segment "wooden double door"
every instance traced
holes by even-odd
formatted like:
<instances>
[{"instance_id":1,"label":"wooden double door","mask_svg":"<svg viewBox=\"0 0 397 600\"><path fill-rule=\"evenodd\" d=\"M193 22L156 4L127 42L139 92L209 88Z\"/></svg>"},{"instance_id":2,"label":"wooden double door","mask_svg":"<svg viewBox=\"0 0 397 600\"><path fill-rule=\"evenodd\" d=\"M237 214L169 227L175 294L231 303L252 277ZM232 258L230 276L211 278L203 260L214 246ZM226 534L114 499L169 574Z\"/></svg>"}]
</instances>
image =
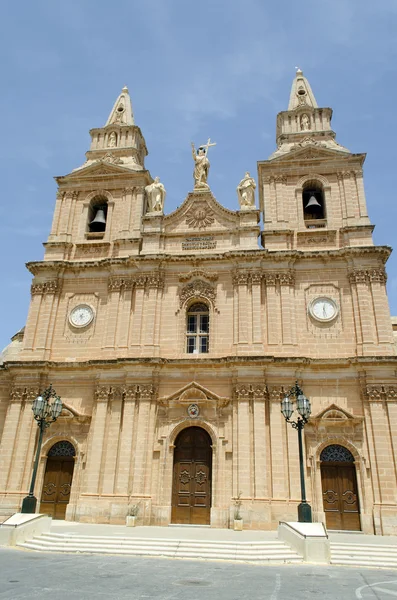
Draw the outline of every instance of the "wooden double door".
<instances>
[{"instance_id":1,"label":"wooden double door","mask_svg":"<svg viewBox=\"0 0 397 600\"><path fill-rule=\"evenodd\" d=\"M178 436L175 443L173 475L172 510L171 523L210 525L211 491L211 472L212 456L211 439L206 431L198 427L191 427L182 431Z\"/></svg>"},{"instance_id":2,"label":"wooden double door","mask_svg":"<svg viewBox=\"0 0 397 600\"><path fill-rule=\"evenodd\" d=\"M74 458L69 456L62 457L48 457L44 479L40 507L40 513L51 515L54 519L64 519L68 502L69 502L74 468Z\"/></svg>"},{"instance_id":3,"label":"wooden double door","mask_svg":"<svg viewBox=\"0 0 397 600\"><path fill-rule=\"evenodd\" d=\"M339 530L361 530L359 505L355 464L332 462L321 464L321 470L323 497L323 505L326 518L326 525L328 529Z\"/></svg>"}]
</instances>

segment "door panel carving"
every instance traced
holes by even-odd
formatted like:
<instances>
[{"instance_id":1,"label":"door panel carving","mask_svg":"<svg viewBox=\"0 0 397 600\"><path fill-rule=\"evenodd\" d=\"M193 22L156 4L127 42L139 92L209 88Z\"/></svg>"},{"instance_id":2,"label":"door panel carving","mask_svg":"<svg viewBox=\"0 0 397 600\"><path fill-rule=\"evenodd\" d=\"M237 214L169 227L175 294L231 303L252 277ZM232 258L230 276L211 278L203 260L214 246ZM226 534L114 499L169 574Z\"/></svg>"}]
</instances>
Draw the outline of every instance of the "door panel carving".
<instances>
[{"instance_id":1,"label":"door panel carving","mask_svg":"<svg viewBox=\"0 0 397 600\"><path fill-rule=\"evenodd\" d=\"M345 530L361 530L360 513L358 500L356 472L354 464L336 463L325 463L321 464L321 470L323 497L323 505L326 518L326 525L328 529Z\"/></svg>"}]
</instances>

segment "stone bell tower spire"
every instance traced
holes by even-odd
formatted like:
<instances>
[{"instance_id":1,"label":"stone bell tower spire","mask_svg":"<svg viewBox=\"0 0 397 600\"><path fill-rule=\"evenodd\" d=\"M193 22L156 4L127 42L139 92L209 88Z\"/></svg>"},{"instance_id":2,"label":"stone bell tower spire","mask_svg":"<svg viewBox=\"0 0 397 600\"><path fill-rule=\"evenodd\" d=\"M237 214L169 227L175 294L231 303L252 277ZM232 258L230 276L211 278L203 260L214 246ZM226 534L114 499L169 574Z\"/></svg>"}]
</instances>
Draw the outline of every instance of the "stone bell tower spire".
<instances>
[{"instance_id":1,"label":"stone bell tower spire","mask_svg":"<svg viewBox=\"0 0 397 600\"><path fill-rule=\"evenodd\" d=\"M107 121L106 126L114 124L127 125L134 125L134 120L132 108L132 105L127 86L124 86L121 93L118 97L115 103Z\"/></svg>"},{"instance_id":2,"label":"stone bell tower spire","mask_svg":"<svg viewBox=\"0 0 397 600\"><path fill-rule=\"evenodd\" d=\"M75 171L86 168L99 161L116 164L128 169L135 171L145 170L144 159L148 153L147 150L145 140L139 127L135 124L129 92L125 85L117 98L111 111L104 127L92 129L90 133L92 139L89 151L86 154L86 162Z\"/></svg>"},{"instance_id":3,"label":"stone bell tower spire","mask_svg":"<svg viewBox=\"0 0 397 600\"><path fill-rule=\"evenodd\" d=\"M315 96L307 79L301 69L297 69L291 88L288 110L280 113L277 118L277 126L276 137L278 149L271 155L270 159L274 158L307 145L315 145L343 152L350 152L335 141L336 133L331 129L332 108L319 108Z\"/></svg>"}]
</instances>

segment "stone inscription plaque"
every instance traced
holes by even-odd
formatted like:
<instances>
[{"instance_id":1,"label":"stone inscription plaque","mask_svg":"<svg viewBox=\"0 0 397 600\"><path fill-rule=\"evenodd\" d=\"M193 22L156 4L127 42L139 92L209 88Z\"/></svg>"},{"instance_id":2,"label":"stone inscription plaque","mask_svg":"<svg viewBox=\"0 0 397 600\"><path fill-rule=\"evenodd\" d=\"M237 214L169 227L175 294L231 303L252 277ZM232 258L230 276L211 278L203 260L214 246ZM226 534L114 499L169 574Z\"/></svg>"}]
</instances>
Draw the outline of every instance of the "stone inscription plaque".
<instances>
[{"instance_id":1,"label":"stone inscription plaque","mask_svg":"<svg viewBox=\"0 0 397 600\"><path fill-rule=\"evenodd\" d=\"M182 241L182 250L190 250L209 249L216 248L217 243L212 236L198 236L194 237L187 237L183 243Z\"/></svg>"}]
</instances>

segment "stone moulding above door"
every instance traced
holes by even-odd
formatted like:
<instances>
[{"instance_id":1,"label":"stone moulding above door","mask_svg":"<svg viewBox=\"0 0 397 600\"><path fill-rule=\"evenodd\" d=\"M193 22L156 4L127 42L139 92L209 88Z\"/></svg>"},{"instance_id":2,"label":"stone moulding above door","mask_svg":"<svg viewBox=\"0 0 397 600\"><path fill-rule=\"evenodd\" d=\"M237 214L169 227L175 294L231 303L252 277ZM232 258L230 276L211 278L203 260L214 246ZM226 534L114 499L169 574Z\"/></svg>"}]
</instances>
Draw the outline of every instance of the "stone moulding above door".
<instances>
[{"instance_id":1,"label":"stone moulding above door","mask_svg":"<svg viewBox=\"0 0 397 600\"><path fill-rule=\"evenodd\" d=\"M199 405L209 402L215 402L218 410L220 411L229 404L230 398L220 396L209 390L203 386L193 381L175 392L169 396L162 397L158 399L159 404L165 407L168 407L172 404L179 404L186 407L193 402Z\"/></svg>"}]
</instances>

